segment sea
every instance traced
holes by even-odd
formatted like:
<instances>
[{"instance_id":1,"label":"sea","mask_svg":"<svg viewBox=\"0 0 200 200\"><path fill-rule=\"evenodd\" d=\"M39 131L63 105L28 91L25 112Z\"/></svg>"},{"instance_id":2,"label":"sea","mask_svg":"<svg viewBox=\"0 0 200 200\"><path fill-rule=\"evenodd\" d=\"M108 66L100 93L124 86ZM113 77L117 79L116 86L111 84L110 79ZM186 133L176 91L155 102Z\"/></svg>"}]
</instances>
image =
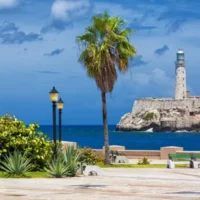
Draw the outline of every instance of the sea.
<instances>
[{"instance_id":1,"label":"sea","mask_svg":"<svg viewBox=\"0 0 200 200\"><path fill-rule=\"evenodd\" d=\"M162 147L169 146L177 146L182 147L186 150L200 151L200 133L188 132L147 132L131 132L115 131L116 126L109 126L109 141L110 145L120 145L124 146L129 150L158 150ZM102 149L104 144L103 131L103 126L62 126L62 140L66 141L70 141L77 142L80 147L89 147L95 149ZM52 140L53 132L52 126L41 126L40 129L44 134L48 135ZM57 129L57 136L58 134L58 127Z\"/></svg>"}]
</instances>

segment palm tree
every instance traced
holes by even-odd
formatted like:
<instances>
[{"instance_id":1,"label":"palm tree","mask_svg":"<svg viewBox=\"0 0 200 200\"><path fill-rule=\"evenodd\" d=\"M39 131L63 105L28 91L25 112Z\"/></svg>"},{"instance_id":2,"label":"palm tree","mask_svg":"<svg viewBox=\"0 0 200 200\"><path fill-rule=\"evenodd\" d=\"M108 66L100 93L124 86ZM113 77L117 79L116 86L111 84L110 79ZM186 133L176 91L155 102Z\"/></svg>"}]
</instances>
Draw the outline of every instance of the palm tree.
<instances>
[{"instance_id":1,"label":"palm tree","mask_svg":"<svg viewBox=\"0 0 200 200\"><path fill-rule=\"evenodd\" d=\"M130 59L136 54L136 50L134 46L129 42L129 37L132 32L133 31L125 27L125 21L119 17L112 17L105 13L101 15L97 15L93 16L92 20L93 24L88 26L86 29L86 33L80 36L77 36L77 40L78 44L82 46L83 49L81 53L79 58L79 62L86 68L88 76L94 79L96 82L97 87L101 90L102 105L104 132L105 159L105 164L110 164L109 149L108 124L107 120L106 99L106 93L111 93L113 89L115 83L117 79L117 67L120 72L126 72L129 67Z\"/></svg>"}]
</instances>

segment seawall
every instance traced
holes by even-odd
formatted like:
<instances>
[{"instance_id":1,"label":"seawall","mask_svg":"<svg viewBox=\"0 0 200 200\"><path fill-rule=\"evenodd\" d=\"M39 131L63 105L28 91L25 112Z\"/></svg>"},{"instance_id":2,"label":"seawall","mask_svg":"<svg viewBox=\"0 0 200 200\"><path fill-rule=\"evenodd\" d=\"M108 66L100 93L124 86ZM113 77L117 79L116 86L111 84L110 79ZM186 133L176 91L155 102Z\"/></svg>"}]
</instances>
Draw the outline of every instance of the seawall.
<instances>
[{"instance_id":1,"label":"seawall","mask_svg":"<svg viewBox=\"0 0 200 200\"><path fill-rule=\"evenodd\" d=\"M190 112L194 111L195 110L200 109L200 98L196 97L193 97L184 99L180 100L176 100L171 98L159 98L161 99L154 98L137 99L134 103L132 110L132 113L137 113L141 111L142 110L152 109L161 110L167 110L174 109L187 110Z\"/></svg>"},{"instance_id":2,"label":"seawall","mask_svg":"<svg viewBox=\"0 0 200 200\"><path fill-rule=\"evenodd\" d=\"M126 150L124 146L112 145L110 147L110 151L116 151L122 155L124 155L129 159L140 159L145 157L149 159L163 160L167 160L169 154L185 154L191 156L191 157L196 155L197 153L199 156L200 152L200 151L184 151L184 149L183 147L169 146L165 147L161 147L160 150ZM105 150L104 152L104 148L100 149L93 149L96 153L97 155L104 156Z\"/></svg>"}]
</instances>

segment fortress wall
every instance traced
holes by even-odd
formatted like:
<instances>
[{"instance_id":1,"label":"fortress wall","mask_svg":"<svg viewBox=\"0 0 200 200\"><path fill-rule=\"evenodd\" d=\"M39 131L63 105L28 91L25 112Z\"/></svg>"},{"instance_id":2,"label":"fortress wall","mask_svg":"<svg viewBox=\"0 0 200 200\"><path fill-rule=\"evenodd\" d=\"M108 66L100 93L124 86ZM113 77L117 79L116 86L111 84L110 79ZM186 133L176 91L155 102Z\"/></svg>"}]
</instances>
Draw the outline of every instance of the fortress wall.
<instances>
[{"instance_id":1,"label":"fortress wall","mask_svg":"<svg viewBox=\"0 0 200 200\"><path fill-rule=\"evenodd\" d=\"M134 102L134 107L133 105L132 113L136 113L142 111L140 110L155 109L161 109L165 110L172 109L185 109L190 111L191 112L197 109L200 109L200 99L198 98L191 98L178 100L172 99L168 98L170 99L158 99L149 98L145 99L139 99Z\"/></svg>"}]
</instances>

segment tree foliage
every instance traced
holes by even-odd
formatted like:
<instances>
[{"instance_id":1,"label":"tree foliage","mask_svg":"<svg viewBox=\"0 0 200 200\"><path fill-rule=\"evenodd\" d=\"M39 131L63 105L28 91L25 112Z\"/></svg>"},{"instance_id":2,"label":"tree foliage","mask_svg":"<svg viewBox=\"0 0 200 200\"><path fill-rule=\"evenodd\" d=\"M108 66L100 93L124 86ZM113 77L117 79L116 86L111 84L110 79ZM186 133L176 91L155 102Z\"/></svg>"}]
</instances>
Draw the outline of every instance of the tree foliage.
<instances>
[{"instance_id":1,"label":"tree foliage","mask_svg":"<svg viewBox=\"0 0 200 200\"><path fill-rule=\"evenodd\" d=\"M53 145L52 143L48 141L48 137L44 135L43 134L42 132L38 131L39 125L35 124L31 124L28 126L22 121L18 120L14 117L13 117L8 114L4 115L6 116L0 117L0 159L3 160L4 156L9 153L11 153L17 150L23 153L26 153L27 158L31 158L31 162L34 170L43 168L51 158L53 153L52 149Z\"/></svg>"},{"instance_id":2,"label":"tree foliage","mask_svg":"<svg viewBox=\"0 0 200 200\"><path fill-rule=\"evenodd\" d=\"M94 23L86 28L86 33L82 35L77 37L77 42L84 48L79 58L79 62L83 64L86 69L89 76L95 79L97 85L101 92L112 92L114 84L117 79L117 69L122 72L126 72L130 64L130 61L136 53L135 47L130 43L129 39L130 35L133 31L125 27L126 24L124 20L119 17L112 17L105 13L102 15L97 15L93 16L92 21Z\"/></svg>"},{"instance_id":3,"label":"tree foliage","mask_svg":"<svg viewBox=\"0 0 200 200\"><path fill-rule=\"evenodd\" d=\"M79 45L83 48L79 58L79 62L86 68L88 76L94 79L98 88L101 90L102 95L102 109L104 129L105 160L106 165L110 163L109 150L108 124L107 119L106 97L106 93L111 93L114 87L114 85L117 79L117 70L121 72L126 72L130 65L130 61L136 53L135 47L130 43L129 39L131 32L133 31L125 27L126 24L124 20L119 17L110 17L106 12L101 15L97 15L93 16L92 21L93 23L86 28L86 33L82 35L77 37L77 41Z\"/></svg>"}]
</instances>

